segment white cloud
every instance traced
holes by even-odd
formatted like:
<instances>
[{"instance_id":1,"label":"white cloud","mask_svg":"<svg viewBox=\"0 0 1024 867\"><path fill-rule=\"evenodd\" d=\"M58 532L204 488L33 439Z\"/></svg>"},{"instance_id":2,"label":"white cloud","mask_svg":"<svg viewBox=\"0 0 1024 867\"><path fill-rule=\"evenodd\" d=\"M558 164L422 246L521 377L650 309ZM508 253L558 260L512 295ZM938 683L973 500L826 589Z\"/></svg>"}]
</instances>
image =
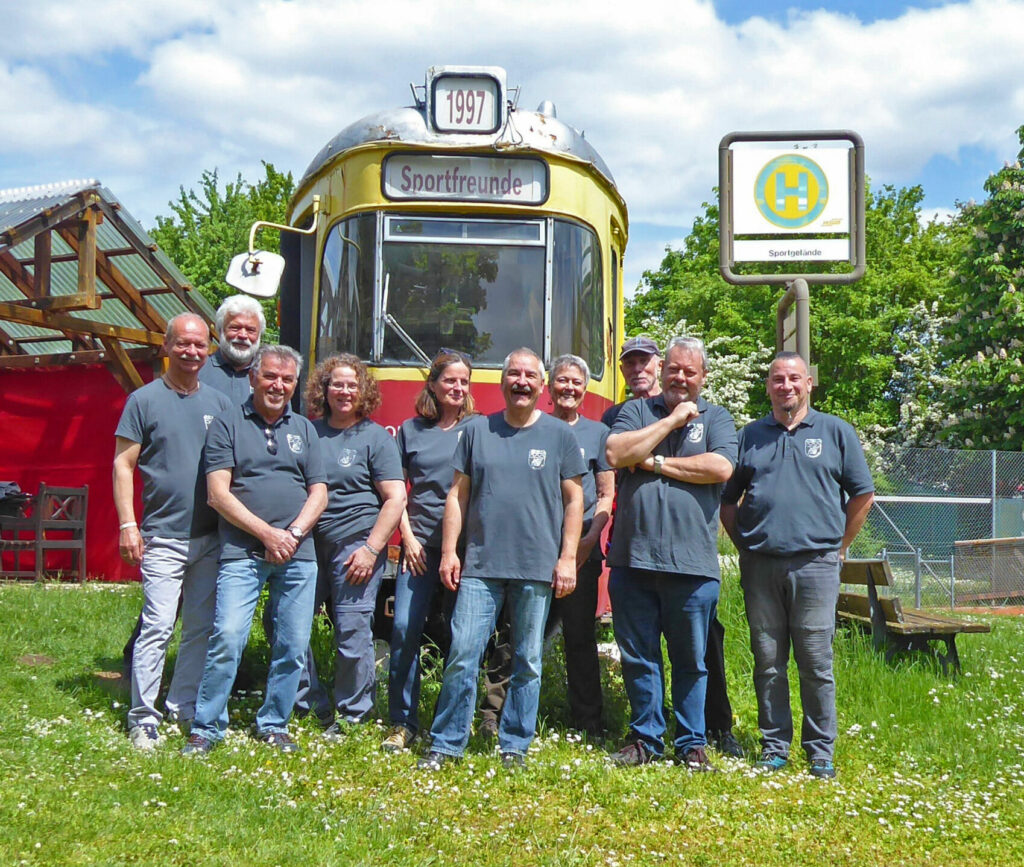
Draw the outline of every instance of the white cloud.
<instances>
[{"instance_id":1,"label":"white cloud","mask_svg":"<svg viewBox=\"0 0 1024 867\"><path fill-rule=\"evenodd\" d=\"M7 67L0 66L0 152L5 153L4 179L17 169L25 173L11 184L45 181L32 171L63 161L79 174L99 175L145 221L164 208L180 184L194 185L202 169L218 166L224 178L258 173L260 158L300 174L316 152L340 129L371 111L410 103L407 82L421 83L426 66L437 63L504 65L526 109L552 98L562 120L582 129L610 166L636 222L676 227L689 224L717 182L717 142L730 130L843 127L856 130L866 139L868 172L877 183L909 183L937 153L956 161L962 148L980 146L1011 158L1018 150L1013 131L1024 119L1024 54L1018 46L1024 27L1024 0L978 0L921 10L869 24L830 11L792 12L783 23L756 17L732 27L718 18L709 0L594 2L583 8L569 0L434 1L240 0L94 0L87 15L59 0L20 3L5 13ZM119 53L137 58L129 80L109 88L113 68L93 91L80 82L92 65L115 64ZM658 265L664 243L649 242L651 259L642 263L639 245L626 260L639 270Z\"/></svg>"}]
</instances>

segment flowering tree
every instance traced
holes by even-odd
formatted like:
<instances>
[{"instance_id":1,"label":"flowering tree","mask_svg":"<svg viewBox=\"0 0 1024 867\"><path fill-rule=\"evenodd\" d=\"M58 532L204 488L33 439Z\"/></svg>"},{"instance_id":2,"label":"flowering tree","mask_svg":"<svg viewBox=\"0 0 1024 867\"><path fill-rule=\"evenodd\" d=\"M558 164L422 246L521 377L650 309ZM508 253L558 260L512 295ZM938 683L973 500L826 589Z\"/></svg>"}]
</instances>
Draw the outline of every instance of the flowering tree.
<instances>
[{"instance_id":1,"label":"flowering tree","mask_svg":"<svg viewBox=\"0 0 1024 867\"><path fill-rule=\"evenodd\" d=\"M1024 349L1024 303L1018 290L1024 277L1024 139L1024 125L1017 130L1022 147L1016 161L989 177L984 186L989 197L982 203L963 206L959 220L972 232L956 266L958 278L955 288L957 308L946 330L945 356L949 363L950 389L946 396L947 411L945 437L949 445L979 448L1020 449L1024 443L1024 368L1021 356Z\"/></svg>"}]
</instances>

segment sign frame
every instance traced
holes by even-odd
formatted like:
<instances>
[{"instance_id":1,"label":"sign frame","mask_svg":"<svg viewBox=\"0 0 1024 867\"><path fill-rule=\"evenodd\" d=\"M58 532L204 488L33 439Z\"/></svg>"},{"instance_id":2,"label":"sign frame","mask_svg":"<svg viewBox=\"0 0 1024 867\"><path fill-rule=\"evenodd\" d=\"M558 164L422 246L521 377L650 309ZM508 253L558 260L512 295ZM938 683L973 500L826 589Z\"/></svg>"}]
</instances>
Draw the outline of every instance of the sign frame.
<instances>
[{"instance_id":1,"label":"sign frame","mask_svg":"<svg viewBox=\"0 0 1024 867\"><path fill-rule=\"evenodd\" d=\"M850 284L862 279L866 269L865 228L865 189L864 144L858 133L848 130L765 131L733 132L723 137L719 145L719 267L722 278L733 285L786 284L802 278L809 284ZM733 143L789 143L847 141L852 145L849 151L849 263L854 269L850 272L837 274L805 273L749 274L736 272L734 214ZM792 241L792 233L779 233L778 239ZM818 260L803 260L796 257L784 261L822 261ZM800 241L801 244L813 245L815 241Z\"/></svg>"},{"instance_id":2,"label":"sign frame","mask_svg":"<svg viewBox=\"0 0 1024 867\"><path fill-rule=\"evenodd\" d=\"M468 152L464 153L452 153L441 151L396 150L385 156L380 173L380 187L382 196L389 201L412 202L445 202L491 204L506 204L532 208L544 205L550 196L550 165L538 156ZM459 161L470 162L474 160L508 163L529 163L542 170L542 195L527 199L511 199L493 195L473 196L447 195L430 195L431 190L424 190L424 195L401 195L389 190L388 182L391 163L403 158L437 161L439 166Z\"/></svg>"},{"instance_id":3,"label":"sign frame","mask_svg":"<svg viewBox=\"0 0 1024 867\"><path fill-rule=\"evenodd\" d=\"M492 136L499 132L507 121L508 112L505 70L499 67L479 66L437 66L428 68L425 85L425 99L426 121L429 128L442 135ZM493 126L485 128L463 128L435 124L438 105L438 84L449 78L469 80L486 80L495 86L495 114Z\"/></svg>"}]
</instances>

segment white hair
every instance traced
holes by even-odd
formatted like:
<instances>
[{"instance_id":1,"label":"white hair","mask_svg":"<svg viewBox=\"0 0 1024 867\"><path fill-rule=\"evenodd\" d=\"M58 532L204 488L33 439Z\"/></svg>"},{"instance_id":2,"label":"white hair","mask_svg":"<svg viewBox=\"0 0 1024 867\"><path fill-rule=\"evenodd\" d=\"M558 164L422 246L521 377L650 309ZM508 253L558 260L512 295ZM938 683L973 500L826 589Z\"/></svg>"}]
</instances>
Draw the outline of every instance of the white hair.
<instances>
[{"instance_id":1,"label":"white hair","mask_svg":"<svg viewBox=\"0 0 1024 867\"><path fill-rule=\"evenodd\" d=\"M665 359L667 360L670 352L675 348L679 348L685 351L699 355L702 363L702 367L705 372L708 370L708 358L706 348L704 342L700 338L689 336L677 336L670 339L665 350Z\"/></svg>"},{"instance_id":2,"label":"white hair","mask_svg":"<svg viewBox=\"0 0 1024 867\"><path fill-rule=\"evenodd\" d=\"M266 328L266 320L262 307L258 301L248 295L234 295L225 299L216 312L216 329L218 336L223 334L225 323L228 319L242 313L258 317L261 337Z\"/></svg>"},{"instance_id":3,"label":"white hair","mask_svg":"<svg viewBox=\"0 0 1024 867\"><path fill-rule=\"evenodd\" d=\"M193 319L199 322L208 332L208 327L206 321L198 314L189 311L185 311L174 316L168 320L164 337L164 343L169 344L174 336L175 330L178 323L188 319Z\"/></svg>"},{"instance_id":4,"label":"white hair","mask_svg":"<svg viewBox=\"0 0 1024 867\"><path fill-rule=\"evenodd\" d=\"M583 375L584 381L584 388L589 383L591 376L589 368L585 360L576 355L567 353L559 356L552 361L550 370L549 381L549 386L552 385L555 378L562 368L573 366L579 369Z\"/></svg>"},{"instance_id":5,"label":"white hair","mask_svg":"<svg viewBox=\"0 0 1024 867\"><path fill-rule=\"evenodd\" d=\"M536 360L542 382L543 382L546 376L545 367L542 359L535 351L527 347L521 347L509 353L505 358L502 367L502 378L506 375L511 363L512 357L523 355L530 356Z\"/></svg>"}]
</instances>

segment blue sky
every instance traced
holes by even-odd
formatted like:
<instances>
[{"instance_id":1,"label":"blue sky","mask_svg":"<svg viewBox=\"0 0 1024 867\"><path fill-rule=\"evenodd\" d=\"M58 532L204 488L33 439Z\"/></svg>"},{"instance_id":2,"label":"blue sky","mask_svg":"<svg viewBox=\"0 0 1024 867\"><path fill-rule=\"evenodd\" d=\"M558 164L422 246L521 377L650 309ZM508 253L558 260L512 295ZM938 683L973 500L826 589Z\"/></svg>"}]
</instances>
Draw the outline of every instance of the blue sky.
<instances>
[{"instance_id":1,"label":"blue sky","mask_svg":"<svg viewBox=\"0 0 1024 867\"><path fill-rule=\"evenodd\" d=\"M261 159L300 176L313 155L341 128L371 111L408 104L410 83L421 83L427 66L446 63L503 65L527 108L551 98L562 120L583 130L608 163L630 208L631 238L625 262L628 288L636 285L644 269L657 267L666 245L679 245L717 181L717 143L728 131L750 129L849 128L863 135L873 184L922 185L928 210L948 214L957 202L982 197L985 177L1019 151L1015 131L1024 121L1024 0L959 0L955 2L748 2L744 0L591 0L583 17L577 0L431 0L93 0L86 15L65 0L35 0L5 6L5 37L0 62L0 189L89 176L101 179L146 226L165 213L179 186L194 187L204 169L217 168L222 179L259 176Z\"/></svg>"}]
</instances>

